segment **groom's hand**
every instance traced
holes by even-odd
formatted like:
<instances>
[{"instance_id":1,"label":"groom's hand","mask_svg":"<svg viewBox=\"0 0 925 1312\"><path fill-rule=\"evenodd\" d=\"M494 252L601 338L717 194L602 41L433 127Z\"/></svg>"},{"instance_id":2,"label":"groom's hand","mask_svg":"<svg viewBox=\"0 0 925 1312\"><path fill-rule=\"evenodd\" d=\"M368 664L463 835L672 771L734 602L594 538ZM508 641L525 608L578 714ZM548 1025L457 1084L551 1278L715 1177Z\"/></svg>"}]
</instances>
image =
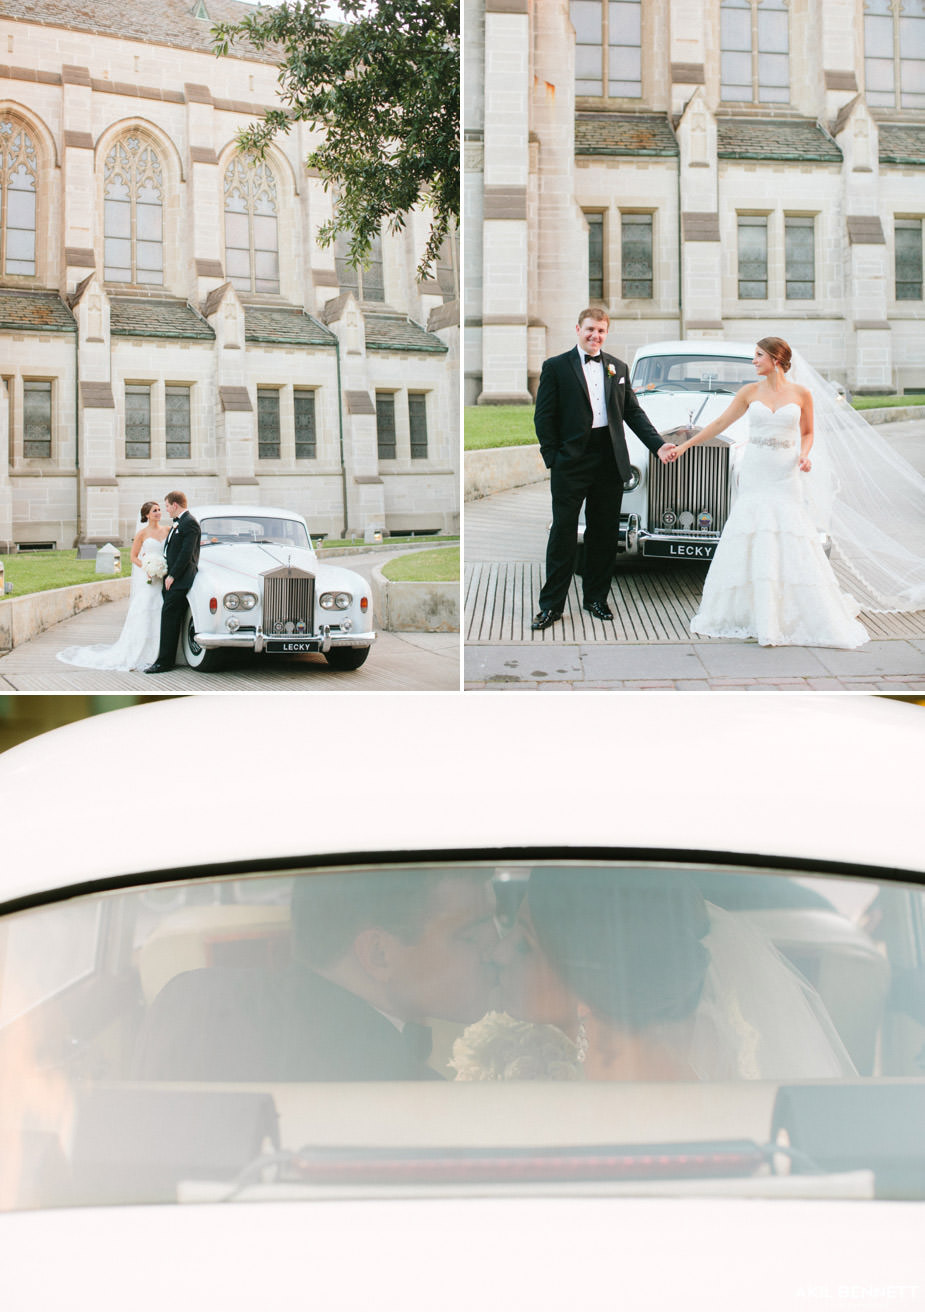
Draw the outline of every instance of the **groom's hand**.
<instances>
[{"instance_id":1,"label":"groom's hand","mask_svg":"<svg viewBox=\"0 0 925 1312\"><path fill-rule=\"evenodd\" d=\"M673 443L665 443L658 448L657 455L663 464L673 463L677 457L677 446Z\"/></svg>"},{"instance_id":2,"label":"groom's hand","mask_svg":"<svg viewBox=\"0 0 925 1312\"><path fill-rule=\"evenodd\" d=\"M165 590L169 590L174 581L173 576L167 576L164 581Z\"/></svg>"}]
</instances>

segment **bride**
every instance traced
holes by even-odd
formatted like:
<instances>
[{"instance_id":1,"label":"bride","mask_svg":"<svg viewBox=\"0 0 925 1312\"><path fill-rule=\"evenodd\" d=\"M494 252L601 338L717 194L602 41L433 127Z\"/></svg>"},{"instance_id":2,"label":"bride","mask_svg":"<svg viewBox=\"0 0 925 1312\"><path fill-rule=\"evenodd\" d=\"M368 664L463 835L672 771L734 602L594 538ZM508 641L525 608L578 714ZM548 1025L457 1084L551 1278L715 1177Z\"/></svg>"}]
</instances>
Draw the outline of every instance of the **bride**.
<instances>
[{"instance_id":1,"label":"bride","mask_svg":"<svg viewBox=\"0 0 925 1312\"><path fill-rule=\"evenodd\" d=\"M789 645L858 648L869 636L857 619L860 603L842 592L821 543L817 518L800 480L813 469L814 393L787 378L792 352L786 341L770 336L757 343L753 361L759 380L742 388L722 415L676 448L675 460L690 447L720 434L734 421L748 414L749 436L742 458L736 499L707 575L700 607L690 624L691 632L702 636L753 639L762 645Z\"/></svg>"},{"instance_id":2,"label":"bride","mask_svg":"<svg viewBox=\"0 0 925 1312\"><path fill-rule=\"evenodd\" d=\"M572 1039L585 1079L600 1081L678 1081L849 1077L855 1070L820 996L757 928L706 900L694 879L685 871L575 866L534 868L514 927L497 948L501 1007L515 1020L533 1022L548 1043L548 1027L554 1027ZM485 1078L469 1071L462 1078Z\"/></svg>"},{"instance_id":3,"label":"bride","mask_svg":"<svg viewBox=\"0 0 925 1312\"><path fill-rule=\"evenodd\" d=\"M162 580L167 568L164 563L164 545L170 529L160 523L161 511L157 501L146 501L141 508L140 517L141 525L132 543L131 554L132 567L130 604L120 636L115 643L68 647L57 653L58 659L66 663L87 668L126 671L144 668L155 660L159 645L163 585Z\"/></svg>"}]
</instances>

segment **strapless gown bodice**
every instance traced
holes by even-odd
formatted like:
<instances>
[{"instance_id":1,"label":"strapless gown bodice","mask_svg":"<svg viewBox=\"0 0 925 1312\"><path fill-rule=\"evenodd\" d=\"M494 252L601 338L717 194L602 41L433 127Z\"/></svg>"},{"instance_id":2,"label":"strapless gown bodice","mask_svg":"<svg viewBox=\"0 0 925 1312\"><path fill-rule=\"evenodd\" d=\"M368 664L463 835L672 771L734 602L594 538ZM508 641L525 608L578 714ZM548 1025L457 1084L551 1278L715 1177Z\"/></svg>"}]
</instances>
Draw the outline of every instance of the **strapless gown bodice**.
<instances>
[{"instance_id":1,"label":"strapless gown bodice","mask_svg":"<svg viewBox=\"0 0 925 1312\"><path fill-rule=\"evenodd\" d=\"M867 632L857 620L858 605L839 588L803 494L806 475L799 470L801 446L801 407L793 401L773 410L760 401L751 401L748 412L749 436L740 460L736 497L708 574L699 611L691 622L691 632L702 636L755 639L762 645L795 645L855 648L868 641Z\"/></svg>"}]
</instances>

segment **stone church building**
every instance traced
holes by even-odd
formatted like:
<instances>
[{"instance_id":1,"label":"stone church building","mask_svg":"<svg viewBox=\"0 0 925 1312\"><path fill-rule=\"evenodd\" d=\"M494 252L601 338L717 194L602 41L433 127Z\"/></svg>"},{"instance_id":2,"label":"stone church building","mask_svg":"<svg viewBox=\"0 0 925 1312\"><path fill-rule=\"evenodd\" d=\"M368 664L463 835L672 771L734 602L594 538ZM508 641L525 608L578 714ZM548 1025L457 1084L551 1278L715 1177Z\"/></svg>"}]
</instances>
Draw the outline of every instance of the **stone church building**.
<instances>
[{"instance_id":1,"label":"stone church building","mask_svg":"<svg viewBox=\"0 0 925 1312\"><path fill-rule=\"evenodd\" d=\"M267 55L215 57L209 40L212 23L240 19L247 6L225 0L0 0L0 550L130 540L142 501L182 488L191 502L261 503L302 512L314 532L328 535L449 531L458 526L458 260L450 241L431 281L418 281L416 272L429 229L425 213L410 214L403 232L383 231L368 268L356 272L343 259L346 247L319 247L317 231L332 214L332 196L304 166L314 135L299 123L256 166L236 150L236 133L278 102L275 67Z\"/></svg>"},{"instance_id":2,"label":"stone church building","mask_svg":"<svg viewBox=\"0 0 925 1312\"><path fill-rule=\"evenodd\" d=\"M925 0L564 0L466 0L466 233L465 394L467 404L530 400L543 358L572 345L577 312L590 301L605 305L613 318L608 348L628 360L643 343L677 338L749 340L776 333L798 346L822 373L856 392L925 391L925 302L923 298L923 219L925 215Z\"/></svg>"}]
</instances>

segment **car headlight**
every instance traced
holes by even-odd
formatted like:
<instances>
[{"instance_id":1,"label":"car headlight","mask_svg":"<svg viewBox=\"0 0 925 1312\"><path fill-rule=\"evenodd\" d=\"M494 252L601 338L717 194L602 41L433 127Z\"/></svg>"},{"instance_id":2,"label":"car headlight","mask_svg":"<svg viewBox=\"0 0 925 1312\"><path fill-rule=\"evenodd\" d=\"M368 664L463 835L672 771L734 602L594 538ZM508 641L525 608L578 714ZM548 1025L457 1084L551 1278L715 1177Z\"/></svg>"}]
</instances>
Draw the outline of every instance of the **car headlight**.
<instances>
[{"instance_id":1,"label":"car headlight","mask_svg":"<svg viewBox=\"0 0 925 1312\"><path fill-rule=\"evenodd\" d=\"M624 481L623 488L624 492L632 492L639 486L641 479L641 470L635 466L631 466L629 477Z\"/></svg>"},{"instance_id":2,"label":"car headlight","mask_svg":"<svg viewBox=\"0 0 925 1312\"><path fill-rule=\"evenodd\" d=\"M254 608L257 604L258 599L255 593L244 592L232 592L225 595L223 599L223 605L226 610L249 610Z\"/></svg>"},{"instance_id":3,"label":"car headlight","mask_svg":"<svg viewBox=\"0 0 925 1312\"><path fill-rule=\"evenodd\" d=\"M344 610L348 609L352 603L352 595L346 592L327 592L320 595L319 602L320 606L325 609L331 610L333 609Z\"/></svg>"}]
</instances>

